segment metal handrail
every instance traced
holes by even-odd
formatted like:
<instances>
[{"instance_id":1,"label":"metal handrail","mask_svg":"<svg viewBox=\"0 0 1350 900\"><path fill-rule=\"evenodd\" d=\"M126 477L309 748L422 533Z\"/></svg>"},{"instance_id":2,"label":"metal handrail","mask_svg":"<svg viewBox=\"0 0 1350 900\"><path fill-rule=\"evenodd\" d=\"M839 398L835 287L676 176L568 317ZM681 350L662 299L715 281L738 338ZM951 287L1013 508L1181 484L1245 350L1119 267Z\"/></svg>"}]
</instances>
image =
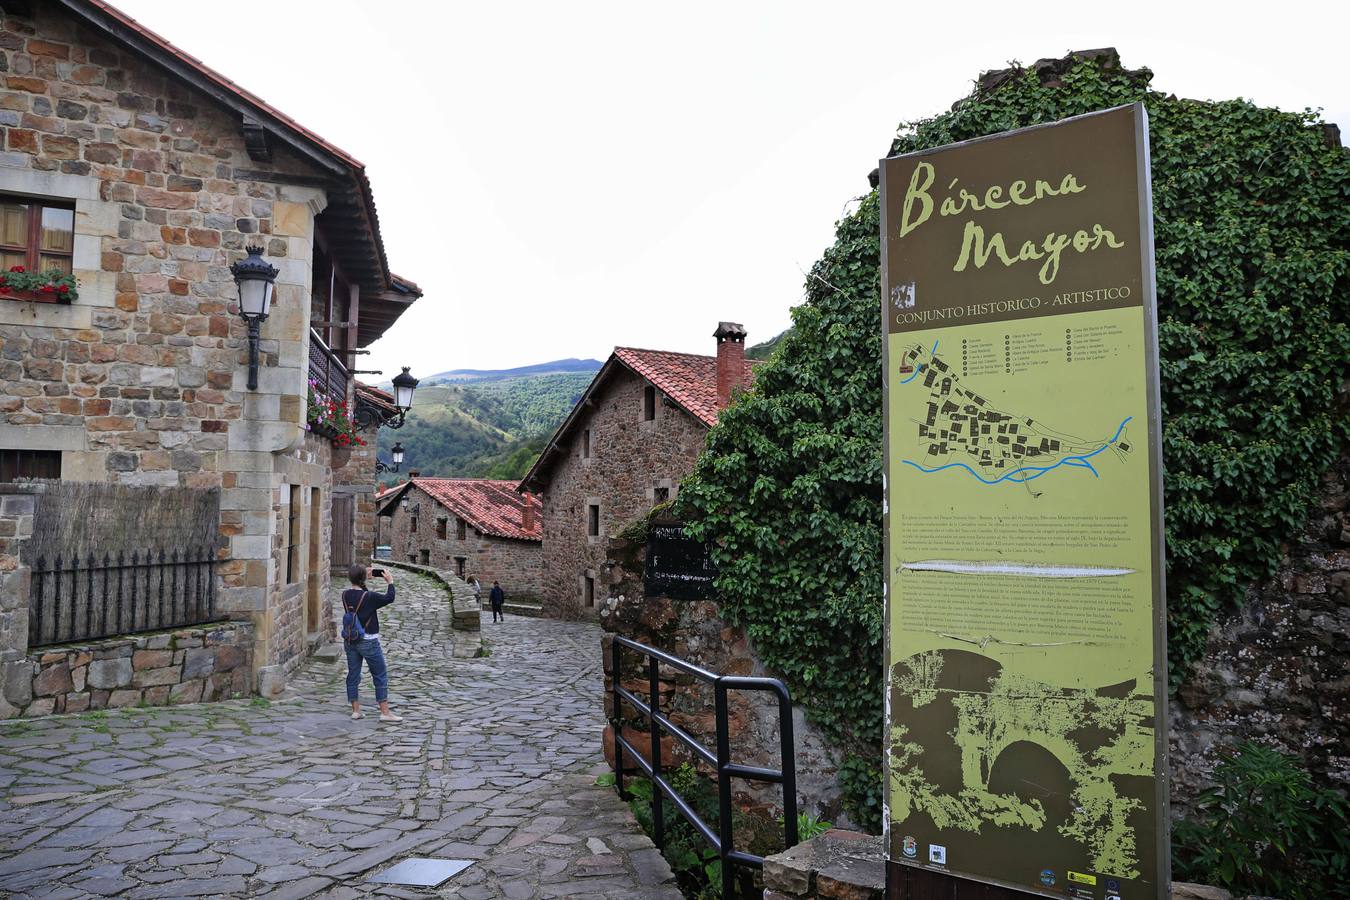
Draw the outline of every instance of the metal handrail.
<instances>
[{"instance_id":1,"label":"metal handrail","mask_svg":"<svg viewBox=\"0 0 1350 900\"><path fill-rule=\"evenodd\" d=\"M751 868L763 868L764 857L734 849L731 781L732 777L781 784L783 791L785 845L790 848L799 842L797 815L791 699L786 685L776 678L720 675L660 650L615 634L611 646L614 748L616 785L621 797L628 798L624 789L624 749L632 755L634 764L653 782L652 801L653 840L658 848L664 848L663 798L669 798L677 810L718 854L722 862L722 898L732 900L736 890L733 864ZM774 770L731 762L728 716L728 690L767 691L778 696L781 769ZM716 727L716 752L711 751L660 712L660 668L661 663L713 686ZM696 757L716 769L719 800L719 819L716 833L663 777L660 744L663 729L684 744ZM647 659L649 699L646 703L621 685L622 652L625 647L638 652ZM649 724L651 763L623 736L622 701L627 701Z\"/></svg>"}]
</instances>

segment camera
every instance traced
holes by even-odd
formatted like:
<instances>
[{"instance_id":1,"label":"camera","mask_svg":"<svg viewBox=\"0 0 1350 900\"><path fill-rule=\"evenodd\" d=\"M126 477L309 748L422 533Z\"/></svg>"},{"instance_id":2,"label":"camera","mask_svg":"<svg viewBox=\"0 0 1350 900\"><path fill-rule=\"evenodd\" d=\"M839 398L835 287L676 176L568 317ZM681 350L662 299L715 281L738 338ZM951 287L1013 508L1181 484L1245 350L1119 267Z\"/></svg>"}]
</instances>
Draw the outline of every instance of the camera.
<instances>
[{"instance_id":1,"label":"camera","mask_svg":"<svg viewBox=\"0 0 1350 900\"><path fill-rule=\"evenodd\" d=\"M371 568L371 576L377 578L386 578L386 570L382 568Z\"/></svg>"}]
</instances>

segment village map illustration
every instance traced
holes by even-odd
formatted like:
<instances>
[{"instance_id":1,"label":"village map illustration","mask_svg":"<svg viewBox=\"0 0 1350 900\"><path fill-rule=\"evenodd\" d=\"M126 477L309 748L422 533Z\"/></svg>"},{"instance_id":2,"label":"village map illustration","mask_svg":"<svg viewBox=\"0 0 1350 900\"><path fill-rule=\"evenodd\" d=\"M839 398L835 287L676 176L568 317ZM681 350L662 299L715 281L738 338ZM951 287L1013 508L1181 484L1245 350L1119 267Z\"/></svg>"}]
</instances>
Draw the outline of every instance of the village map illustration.
<instances>
[{"instance_id":1,"label":"village map illustration","mask_svg":"<svg viewBox=\"0 0 1350 900\"><path fill-rule=\"evenodd\" d=\"M1036 419L993 408L983 395L962 385L952 367L937 355L937 341L929 350L918 344L908 350L905 362L912 370L898 383L903 386L917 380L929 393L925 418L911 420L916 424L920 450L920 460L905 459L901 462L927 475L952 470L963 471L985 485L1030 482L1064 466L1100 477L1092 459L1109 451L1123 460L1133 451L1126 429L1132 417L1124 417L1111 436L1089 441L1051 428Z\"/></svg>"}]
</instances>

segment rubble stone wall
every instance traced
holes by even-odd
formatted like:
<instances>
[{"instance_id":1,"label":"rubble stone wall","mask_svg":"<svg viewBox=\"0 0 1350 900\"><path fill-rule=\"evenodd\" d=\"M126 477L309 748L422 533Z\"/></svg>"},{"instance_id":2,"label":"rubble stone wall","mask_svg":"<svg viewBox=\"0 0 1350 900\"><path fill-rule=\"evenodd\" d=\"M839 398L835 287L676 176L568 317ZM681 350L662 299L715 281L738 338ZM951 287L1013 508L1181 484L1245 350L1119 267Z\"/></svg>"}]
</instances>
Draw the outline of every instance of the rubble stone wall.
<instances>
[{"instance_id":1,"label":"rubble stone wall","mask_svg":"<svg viewBox=\"0 0 1350 900\"><path fill-rule=\"evenodd\" d=\"M1211 631L1206 653L1171 703L1171 747L1173 815L1184 815L1196 793L1207 784L1219 752L1249 738L1298 757L1320 782L1350 791L1350 458L1344 458L1325 475L1317 506L1302 534L1290 536L1278 574L1268 583L1251 588L1241 609L1223 616Z\"/></svg>"},{"instance_id":2,"label":"rubble stone wall","mask_svg":"<svg viewBox=\"0 0 1350 900\"><path fill-rule=\"evenodd\" d=\"M556 463L543 496L544 614L549 617L572 618L595 616L604 597L608 596L604 569L608 539L651 510L661 489L673 500L683 479L690 472L706 441L707 426L661 396L654 421L643 420L643 394L647 380L621 367L592 398L593 404L558 448L564 457ZM600 506L600 535L588 536L588 505ZM584 577L595 579L595 605L586 609L583 599ZM582 432L590 430L590 458L583 458Z\"/></svg>"},{"instance_id":3,"label":"rubble stone wall","mask_svg":"<svg viewBox=\"0 0 1350 900\"><path fill-rule=\"evenodd\" d=\"M231 622L57 647L30 653L24 662L29 674L25 681L7 681L3 704L9 706L6 717L21 716L28 717L139 705L171 705L248 696L252 689L253 624L247 622Z\"/></svg>"},{"instance_id":4,"label":"rubble stone wall","mask_svg":"<svg viewBox=\"0 0 1350 900\"><path fill-rule=\"evenodd\" d=\"M716 602L674 600L663 597L644 597L642 583L646 544L621 538L609 542L610 595L600 612L606 683L606 717L612 719L612 634L618 634L665 651L715 673L758 677L773 676L764 668L743 630L721 620ZM824 735L806 719L801 705L793 704L792 716L799 809L836 823L847 824L837 780L837 761ZM738 763L775 769L781 766L779 714L776 696L765 692L731 691L728 698L728 718L732 759ZM713 687L673 671L662 671L661 705L671 720L711 749L717 747ZM754 814L766 833L772 833L783 810L780 786L740 780L733 782L738 806ZM647 677L635 652L625 651L621 684L644 699L649 693ZM678 742L668 741L662 743L663 760L685 761L690 757ZM611 730L606 729L603 745L607 759L614 765ZM625 728L642 726L641 720L625 705ZM627 733L631 744L648 747L651 738L642 741Z\"/></svg>"}]
</instances>

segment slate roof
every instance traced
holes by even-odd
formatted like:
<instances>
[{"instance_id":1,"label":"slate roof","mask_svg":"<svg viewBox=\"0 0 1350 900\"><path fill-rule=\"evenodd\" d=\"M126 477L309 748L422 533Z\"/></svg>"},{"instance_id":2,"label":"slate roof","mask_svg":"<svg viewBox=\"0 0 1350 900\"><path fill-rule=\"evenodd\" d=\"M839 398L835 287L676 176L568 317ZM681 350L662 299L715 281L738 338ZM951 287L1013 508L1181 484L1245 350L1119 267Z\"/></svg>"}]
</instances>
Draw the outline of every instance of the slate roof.
<instances>
[{"instance_id":1,"label":"slate roof","mask_svg":"<svg viewBox=\"0 0 1350 900\"><path fill-rule=\"evenodd\" d=\"M716 357L665 351L618 347L613 354L629 368L649 381L676 403L709 427L716 425L718 413ZM745 384L752 378L754 361L748 360L744 363Z\"/></svg>"},{"instance_id":2,"label":"slate roof","mask_svg":"<svg viewBox=\"0 0 1350 900\"><path fill-rule=\"evenodd\" d=\"M579 419L579 412L607 380L617 366L623 366L649 381L681 408L709 428L717 424L719 409L717 390L716 357L703 355L623 347L617 347L593 379L583 396L556 431L543 451L517 488L522 491L539 491L545 489L548 479L546 474L558 453L558 445ZM745 360L745 385L752 381L757 360Z\"/></svg>"},{"instance_id":3,"label":"slate roof","mask_svg":"<svg viewBox=\"0 0 1350 900\"><path fill-rule=\"evenodd\" d=\"M516 482L503 480L416 477L379 496L386 509L389 504L400 502L410 483L423 491L485 535L521 540L542 541L542 501L538 496L516 492ZM524 513L527 502L532 509L531 528L524 528Z\"/></svg>"}]
</instances>

